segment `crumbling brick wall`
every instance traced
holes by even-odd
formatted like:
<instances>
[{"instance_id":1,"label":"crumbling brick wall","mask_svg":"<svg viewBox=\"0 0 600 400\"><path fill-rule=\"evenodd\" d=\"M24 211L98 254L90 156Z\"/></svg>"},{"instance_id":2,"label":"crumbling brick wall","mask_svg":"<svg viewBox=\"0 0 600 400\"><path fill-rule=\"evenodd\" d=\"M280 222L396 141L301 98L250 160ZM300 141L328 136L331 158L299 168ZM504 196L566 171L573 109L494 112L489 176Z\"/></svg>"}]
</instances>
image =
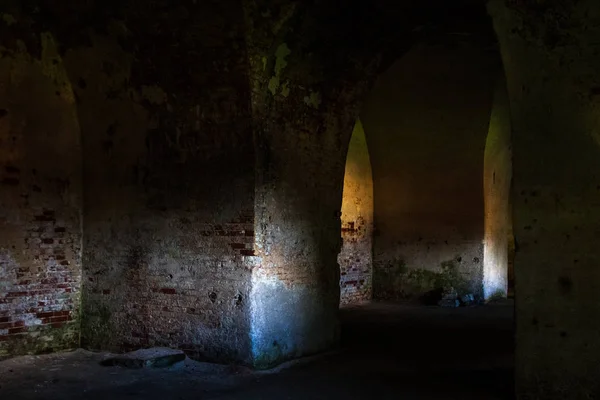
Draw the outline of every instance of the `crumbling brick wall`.
<instances>
[{"instance_id":1,"label":"crumbling brick wall","mask_svg":"<svg viewBox=\"0 0 600 400\"><path fill-rule=\"evenodd\" d=\"M248 81L242 44L241 8L237 2L205 3L178 8L165 1L142 7L122 8L121 19L106 19L105 31L97 30L88 36L89 42L76 43L68 50L65 59L69 74L75 82L83 141L84 217L83 257L84 261L84 296L82 327L82 343L85 347L118 351L158 345L180 348L196 359L227 361L248 360L248 310L250 261L253 255L254 155L250 116ZM167 31L170 39L164 40Z\"/></svg>"},{"instance_id":2,"label":"crumbling brick wall","mask_svg":"<svg viewBox=\"0 0 600 400\"><path fill-rule=\"evenodd\" d=\"M120 351L154 344L183 348L198 359L248 361L248 321L249 274L254 261L254 154L241 5L236 1L173 7L168 1L139 6L134 0L117 4L41 2L35 6L16 4L4 6L0 24L11 53L2 55L0 94L1 163L2 275L0 334L3 354L19 354L75 346L80 343L89 348ZM78 308L83 291L83 310Z\"/></svg>"},{"instance_id":3,"label":"crumbling brick wall","mask_svg":"<svg viewBox=\"0 0 600 400\"><path fill-rule=\"evenodd\" d=\"M0 358L16 354L45 352L78 346L79 336L81 265L81 165L80 134L72 91L53 37L48 34L40 34L32 43L14 33L25 27L6 14L0 22L4 46L0 60Z\"/></svg>"}]
</instances>

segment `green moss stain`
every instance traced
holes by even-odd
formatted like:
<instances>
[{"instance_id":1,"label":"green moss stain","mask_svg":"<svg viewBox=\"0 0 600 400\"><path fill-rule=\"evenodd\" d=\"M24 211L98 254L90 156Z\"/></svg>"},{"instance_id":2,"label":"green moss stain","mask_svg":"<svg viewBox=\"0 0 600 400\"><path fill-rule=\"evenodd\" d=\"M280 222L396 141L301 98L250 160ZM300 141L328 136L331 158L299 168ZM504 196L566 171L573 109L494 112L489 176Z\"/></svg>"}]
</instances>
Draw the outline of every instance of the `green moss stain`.
<instances>
[{"instance_id":1,"label":"green moss stain","mask_svg":"<svg viewBox=\"0 0 600 400\"><path fill-rule=\"evenodd\" d=\"M274 95L276 94L280 86L281 75L283 71L288 64L286 58L291 54L291 50L288 47L286 43L281 43L278 47L275 54L275 61L274 74L271 78L268 85L269 91Z\"/></svg>"},{"instance_id":2,"label":"green moss stain","mask_svg":"<svg viewBox=\"0 0 600 400\"><path fill-rule=\"evenodd\" d=\"M384 298L409 298L422 295L429 292L446 288L453 287L461 295L470 292L469 282L464 278L460 272L457 259L441 262L439 269L433 270L418 268L408 268L403 260L399 260L393 261L384 266L377 267L377 272L374 279L375 291L380 294Z\"/></svg>"},{"instance_id":3,"label":"green moss stain","mask_svg":"<svg viewBox=\"0 0 600 400\"><path fill-rule=\"evenodd\" d=\"M304 103L307 105L316 109L318 109L322 101L321 96L319 92L313 92L311 91L309 95L304 97Z\"/></svg>"},{"instance_id":4,"label":"green moss stain","mask_svg":"<svg viewBox=\"0 0 600 400\"><path fill-rule=\"evenodd\" d=\"M269 91L274 95L275 95L279 86L279 77L275 76L273 76L270 80L268 86Z\"/></svg>"},{"instance_id":5,"label":"green moss stain","mask_svg":"<svg viewBox=\"0 0 600 400\"><path fill-rule=\"evenodd\" d=\"M5 13L1 15L3 22L9 26L10 26L16 23L16 20L14 16L10 14Z\"/></svg>"},{"instance_id":6,"label":"green moss stain","mask_svg":"<svg viewBox=\"0 0 600 400\"><path fill-rule=\"evenodd\" d=\"M289 82L290 81L286 81L282 86L281 88L281 92L282 96L287 97L288 97L290 93Z\"/></svg>"},{"instance_id":7,"label":"green moss stain","mask_svg":"<svg viewBox=\"0 0 600 400\"><path fill-rule=\"evenodd\" d=\"M15 85L20 85L25 78L28 71L28 65L32 63L32 59L27 50L27 48L24 42L20 40L16 40L13 49L9 50L9 57L5 57L10 63L10 73L9 71L10 81ZM2 49L1 45L0 49Z\"/></svg>"},{"instance_id":8,"label":"green moss stain","mask_svg":"<svg viewBox=\"0 0 600 400\"><path fill-rule=\"evenodd\" d=\"M41 46L42 44L41 61L40 59L43 74L52 79L57 84L59 95L70 104L75 104L75 98L70 81L68 77L58 50L57 44L53 36L47 32L41 33Z\"/></svg>"},{"instance_id":9,"label":"green moss stain","mask_svg":"<svg viewBox=\"0 0 600 400\"><path fill-rule=\"evenodd\" d=\"M28 333L19 337L4 343L0 350L0 359L16 355L37 354L41 354L76 348L79 344L79 327L77 323L67 323L61 327L55 328L48 326L34 326L30 327Z\"/></svg>"},{"instance_id":10,"label":"green moss stain","mask_svg":"<svg viewBox=\"0 0 600 400\"><path fill-rule=\"evenodd\" d=\"M285 359L284 356L286 353L280 344L275 340L271 349L264 351L255 357L254 364L253 366L257 369L268 369L273 367L281 363Z\"/></svg>"},{"instance_id":11,"label":"green moss stain","mask_svg":"<svg viewBox=\"0 0 600 400\"><path fill-rule=\"evenodd\" d=\"M506 299L507 297L506 293L502 290L498 290L492 293L486 301L489 303L490 302L497 302Z\"/></svg>"},{"instance_id":12,"label":"green moss stain","mask_svg":"<svg viewBox=\"0 0 600 400\"><path fill-rule=\"evenodd\" d=\"M167 101L167 95L162 88L154 85L150 86L143 85L141 88L141 93L143 98L147 100L152 104L157 105L161 105Z\"/></svg>"},{"instance_id":13,"label":"green moss stain","mask_svg":"<svg viewBox=\"0 0 600 400\"><path fill-rule=\"evenodd\" d=\"M94 349L104 349L108 348L113 339L114 331L112 324L112 314L108 307L104 305L100 305L90 309L86 309L82 319L82 341L85 346Z\"/></svg>"},{"instance_id":14,"label":"green moss stain","mask_svg":"<svg viewBox=\"0 0 600 400\"><path fill-rule=\"evenodd\" d=\"M284 8L282 12L280 14L280 18L273 24L272 29L273 34L277 34L286 24L289 19L294 15L296 8L297 4L293 3Z\"/></svg>"}]
</instances>

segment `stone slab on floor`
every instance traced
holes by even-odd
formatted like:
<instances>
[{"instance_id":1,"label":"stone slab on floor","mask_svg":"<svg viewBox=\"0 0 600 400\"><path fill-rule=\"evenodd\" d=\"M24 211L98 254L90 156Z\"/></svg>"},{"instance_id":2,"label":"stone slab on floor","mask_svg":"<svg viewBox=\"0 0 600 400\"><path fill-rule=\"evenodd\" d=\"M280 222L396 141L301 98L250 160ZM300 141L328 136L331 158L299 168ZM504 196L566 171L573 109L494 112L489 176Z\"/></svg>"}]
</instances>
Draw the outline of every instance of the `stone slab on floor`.
<instances>
[{"instance_id":1,"label":"stone slab on floor","mask_svg":"<svg viewBox=\"0 0 600 400\"><path fill-rule=\"evenodd\" d=\"M105 366L119 366L127 368L161 368L168 367L177 363L185 360L186 356L183 351L169 348L149 348L147 349L142 349L112 357L102 361L101 364Z\"/></svg>"}]
</instances>

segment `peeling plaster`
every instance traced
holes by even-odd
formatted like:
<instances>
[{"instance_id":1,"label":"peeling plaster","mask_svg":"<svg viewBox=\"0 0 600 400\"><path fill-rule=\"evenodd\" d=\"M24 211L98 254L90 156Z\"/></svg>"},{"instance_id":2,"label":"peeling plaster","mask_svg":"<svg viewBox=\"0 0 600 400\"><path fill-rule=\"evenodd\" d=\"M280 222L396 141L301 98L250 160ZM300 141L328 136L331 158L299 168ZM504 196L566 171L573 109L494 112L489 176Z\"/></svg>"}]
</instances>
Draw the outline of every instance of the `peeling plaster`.
<instances>
[{"instance_id":1,"label":"peeling plaster","mask_svg":"<svg viewBox=\"0 0 600 400\"><path fill-rule=\"evenodd\" d=\"M294 3L290 5L280 14L282 14L282 18L274 24L272 30L273 34L277 34L281 29L294 14L296 9L297 4L295 3Z\"/></svg>"},{"instance_id":2,"label":"peeling plaster","mask_svg":"<svg viewBox=\"0 0 600 400\"><path fill-rule=\"evenodd\" d=\"M313 92L311 91L309 96L305 96L304 99L304 103L307 105L316 109L318 109L322 101L321 96L319 92Z\"/></svg>"},{"instance_id":3,"label":"peeling plaster","mask_svg":"<svg viewBox=\"0 0 600 400\"><path fill-rule=\"evenodd\" d=\"M282 85L281 89L281 93L284 97L288 97L290 93L289 81L287 81Z\"/></svg>"},{"instance_id":4,"label":"peeling plaster","mask_svg":"<svg viewBox=\"0 0 600 400\"><path fill-rule=\"evenodd\" d=\"M158 105L165 103L167 100L167 95L162 88L154 85L152 86L147 86L145 85L141 87L142 93L143 98L149 101L151 104Z\"/></svg>"},{"instance_id":5,"label":"peeling plaster","mask_svg":"<svg viewBox=\"0 0 600 400\"><path fill-rule=\"evenodd\" d=\"M275 53L276 60L275 64L274 75L269 82L268 87L272 94L275 95L280 85L280 77L282 72L287 65L286 57L290 55L291 51L288 47L286 43L283 43L277 47L276 54Z\"/></svg>"},{"instance_id":6,"label":"peeling plaster","mask_svg":"<svg viewBox=\"0 0 600 400\"><path fill-rule=\"evenodd\" d=\"M75 104L75 96L69 78L65 69L63 66L62 60L58 52L58 47L54 38L48 31L41 34L42 51L41 56L42 71L45 75L54 80L60 89L59 92L62 98L70 104Z\"/></svg>"},{"instance_id":7,"label":"peeling plaster","mask_svg":"<svg viewBox=\"0 0 600 400\"><path fill-rule=\"evenodd\" d=\"M16 23L16 20L14 16L6 13L7 14L2 14L2 20L9 26L10 26Z\"/></svg>"}]
</instances>

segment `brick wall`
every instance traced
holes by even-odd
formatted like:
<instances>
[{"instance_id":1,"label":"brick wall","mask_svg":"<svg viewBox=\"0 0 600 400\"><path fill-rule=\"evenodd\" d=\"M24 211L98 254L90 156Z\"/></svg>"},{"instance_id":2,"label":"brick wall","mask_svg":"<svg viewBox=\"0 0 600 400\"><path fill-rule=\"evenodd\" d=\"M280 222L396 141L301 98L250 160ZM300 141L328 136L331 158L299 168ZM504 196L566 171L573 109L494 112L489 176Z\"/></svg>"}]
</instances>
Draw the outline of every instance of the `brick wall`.
<instances>
[{"instance_id":1,"label":"brick wall","mask_svg":"<svg viewBox=\"0 0 600 400\"><path fill-rule=\"evenodd\" d=\"M166 1L142 7L132 0L117 5L66 3L58 5L39 3L39 13L26 14L16 6L0 24L0 34L7 39L0 63L0 262L0 356L60 349L81 344L89 348L121 351L151 345L178 346L197 358L221 361L249 361L248 314L251 269L254 264L254 146L251 128L246 55L244 51L242 8L238 1L197 4L178 9ZM80 310L80 292L85 300ZM60 55L53 43L60 43Z\"/></svg>"},{"instance_id":2,"label":"brick wall","mask_svg":"<svg viewBox=\"0 0 600 400\"><path fill-rule=\"evenodd\" d=\"M373 223L373 185L369 155L365 133L359 119L354 128L350 142L346 162L341 214L341 231L343 243L338 259L340 267L340 301L342 305L358 303L370 300L372 296L372 245Z\"/></svg>"},{"instance_id":3,"label":"brick wall","mask_svg":"<svg viewBox=\"0 0 600 400\"><path fill-rule=\"evenodd\" d=\"M171 7L171 3L159 1L145 7L123 7L126 21L102 21L104 30L89 35L84 27L77 27L88 40L72 43L65 56L65 64L75 86L83 140L84 218L83 251L84 297L82 327L82 346L117 351L156 345L183 348L194 358L215 361L246 361L248 357L248 305L254 234L254 147L250 119L248 79L242 42L241 6L236 2L202 3L181 9Z\"/></svg>"},{"instance_id":4,"label":"brick wall","mask_svg":"<svg viewBox=\"0 0 600 400\"><path fill-rule=\"evenodd\" d=\"M0 60L0 358L12 355L53 351L78 346L79 328L81 272L81 240L80 135L73 103L73 95L51 35L42 35L39 44L43 50L39 56L31 56L25 47L8 48Z\"/></svg>"}]
</instances>

